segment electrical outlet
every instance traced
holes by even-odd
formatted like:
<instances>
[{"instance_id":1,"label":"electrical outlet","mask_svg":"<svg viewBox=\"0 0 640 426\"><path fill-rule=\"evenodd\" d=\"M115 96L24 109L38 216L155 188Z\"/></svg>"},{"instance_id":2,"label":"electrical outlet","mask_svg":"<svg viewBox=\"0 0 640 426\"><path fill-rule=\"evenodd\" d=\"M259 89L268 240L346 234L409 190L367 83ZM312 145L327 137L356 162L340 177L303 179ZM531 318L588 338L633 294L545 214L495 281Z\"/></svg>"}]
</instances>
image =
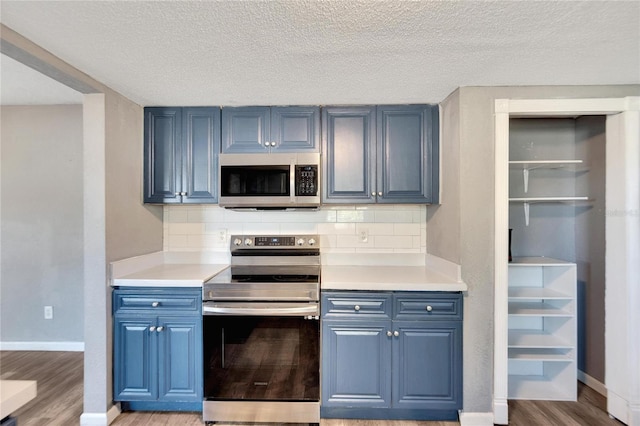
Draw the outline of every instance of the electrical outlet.
<instances>
[{"instance_id":1,"label":"electrical outlet","mask_svg":"<svg viewBox=\"0 0 640 426\"><path fill-rule=\"evenodd\" d=\"M227 229L219 229L218 234L218 235L219 242L223 242L222 243L226 242L227 238Z\"/></svg>"},{"instance_id":2,"label":"electrical outlet","mask_svg":"<svg viewBox=\"0 0 640 426\"><path fill-rule=\"evenodd\" d=\"M44 306L44 318L47 319L53 319L53 307L51 306Z\"/></svg>"},{"instance_id":3,"label":"electrical outlet","mask_svg":"<svg viewBox=\"0 0 640 426\"><path fill-rule=\"evenodd\" d=\"M359 234L360 242L365 243L369 242L368 241L368 230L366 229L362 229Z\"/></svg>"}]
</instances>

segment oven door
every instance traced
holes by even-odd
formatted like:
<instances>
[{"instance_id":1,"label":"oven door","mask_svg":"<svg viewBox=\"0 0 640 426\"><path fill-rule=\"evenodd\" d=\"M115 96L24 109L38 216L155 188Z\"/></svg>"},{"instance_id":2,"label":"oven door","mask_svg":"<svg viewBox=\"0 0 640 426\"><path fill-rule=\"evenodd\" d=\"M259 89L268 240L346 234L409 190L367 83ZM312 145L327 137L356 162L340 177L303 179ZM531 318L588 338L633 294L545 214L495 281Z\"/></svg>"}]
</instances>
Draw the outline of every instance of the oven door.
<instances>
[{"instance_id":1,"label":"oven door","mask_svg":"<svg viewBox=\"0 0 640 426\"><path fill-rule=\"evenodd\" d=\"M220 303L206 302L204 310L203 323L204 369L204 394L205 404L209 401L262 401L319 402L319 338L318 304L291 303L288 308L281 303L268 308L265 303L249 304ZM235 311L233 305L240 305ZM301 309L296 315L292 313Z\"/></svg>"}]
</instances>

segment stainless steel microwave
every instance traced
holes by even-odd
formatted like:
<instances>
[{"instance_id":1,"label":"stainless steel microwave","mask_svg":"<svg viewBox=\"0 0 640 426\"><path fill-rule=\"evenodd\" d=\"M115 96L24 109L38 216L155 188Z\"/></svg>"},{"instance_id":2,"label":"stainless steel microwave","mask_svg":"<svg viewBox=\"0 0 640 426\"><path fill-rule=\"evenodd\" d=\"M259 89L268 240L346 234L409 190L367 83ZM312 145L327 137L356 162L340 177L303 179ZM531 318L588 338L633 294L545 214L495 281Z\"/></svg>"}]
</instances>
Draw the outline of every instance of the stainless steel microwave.
<instances>
[{"instance_id":1,"label":"stainless steel microwave","mask_svg":"<svg viewBox=\"0 0 640 426\"><path fill-rule=\"evenodd\" d=\"M228 208L239 208L276 209L303 207L316 207L320 205L320 153L272 153L270 154L220 154L219 189L219 205Z\"/></svg>"}]
</instances>

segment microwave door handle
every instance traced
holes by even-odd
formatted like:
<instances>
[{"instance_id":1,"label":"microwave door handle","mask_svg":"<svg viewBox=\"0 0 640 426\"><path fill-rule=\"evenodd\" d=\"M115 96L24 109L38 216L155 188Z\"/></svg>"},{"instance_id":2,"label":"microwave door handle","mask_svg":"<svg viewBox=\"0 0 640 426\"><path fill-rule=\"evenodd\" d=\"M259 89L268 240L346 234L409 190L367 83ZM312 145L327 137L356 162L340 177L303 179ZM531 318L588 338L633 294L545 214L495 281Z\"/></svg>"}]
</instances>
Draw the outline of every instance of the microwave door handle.
<instances>
[{"instance_id":1,"label":"microwave door handle","mask_svg":"<svg viewBox=\"0 0 640 426\"><path fill-rule=\"evenodd\" d=\"M292 158L290 166L290 201L292 204L295 203L296 177L296 163Z\"/></svg>"}]
</instances>

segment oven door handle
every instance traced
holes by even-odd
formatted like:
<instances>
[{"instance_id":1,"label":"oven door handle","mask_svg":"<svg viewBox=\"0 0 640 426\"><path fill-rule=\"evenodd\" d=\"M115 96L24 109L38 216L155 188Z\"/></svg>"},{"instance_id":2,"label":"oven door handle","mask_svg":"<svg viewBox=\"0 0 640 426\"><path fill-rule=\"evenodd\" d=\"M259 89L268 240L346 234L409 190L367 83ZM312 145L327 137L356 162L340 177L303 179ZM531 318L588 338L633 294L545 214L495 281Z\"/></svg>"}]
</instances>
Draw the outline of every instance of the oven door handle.
<instances>
[{"instance_id":1,"label":"oven door handle","mask_svg":"<svg viewBox=\"0 0 640 426\"><path fill-rule=\"evenodd\" d=\"M267 306L267 305L251 307L252 306L233 306L233 304L226 304L206 305L203 305L203 315L230 315L240 316L244 315L249 316L295 316L304 315L319 316L318 304L309 304L290 306Z\"/></svg>"}]
</instances>

